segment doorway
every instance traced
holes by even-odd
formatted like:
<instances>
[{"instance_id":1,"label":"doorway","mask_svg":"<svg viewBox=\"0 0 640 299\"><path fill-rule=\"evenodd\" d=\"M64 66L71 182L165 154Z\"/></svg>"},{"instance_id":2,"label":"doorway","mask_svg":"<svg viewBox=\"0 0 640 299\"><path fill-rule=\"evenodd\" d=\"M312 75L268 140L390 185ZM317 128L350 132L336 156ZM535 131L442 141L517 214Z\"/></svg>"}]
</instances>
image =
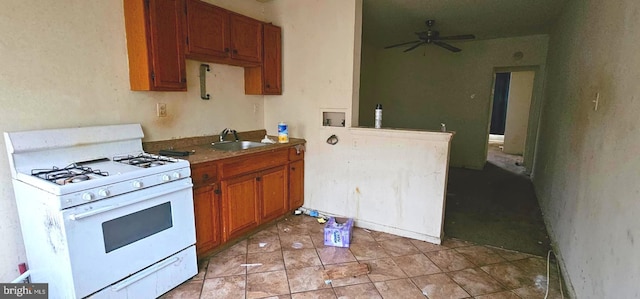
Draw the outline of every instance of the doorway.
<instances>
[{"instance_id":1,"label":"doorway","mask_svg":"<svg viewBox=\"0 0 640 299\"><path fill-rule=\"evenodd\" d=\"M488 142L488 151L487 160L503 168L520 173L524 173L523 161L526 149L529 121L535 76L536 72L532 70L524 70L520 71L496 71L494 77L492 106Z\"/></svg>"}]
</instances>

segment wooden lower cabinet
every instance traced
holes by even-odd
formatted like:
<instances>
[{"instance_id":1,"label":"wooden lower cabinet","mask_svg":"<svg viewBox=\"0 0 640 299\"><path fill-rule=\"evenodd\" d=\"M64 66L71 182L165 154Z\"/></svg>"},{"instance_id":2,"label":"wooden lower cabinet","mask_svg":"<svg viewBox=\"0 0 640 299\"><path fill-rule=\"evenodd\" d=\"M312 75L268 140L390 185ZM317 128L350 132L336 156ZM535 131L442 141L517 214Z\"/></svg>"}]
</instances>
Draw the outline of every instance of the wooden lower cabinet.
<instances>
[{"instance_id":1,"label":"wooden lower cabinet","mask_svg":"<svg viewBox=\"0 0 640 299\"><path fill-rule=\"evenodd\" d=\"M299 160L290 163L289 168L289 209L296 209L302 206L304 202L304 160Z\"/></svg>"},{"instance_id":2,"label":"wooden lower cabinet","mask_svg":"<svg viewBox=\"0 0 640 299\"><path fill-rule=\"evenodd\" d=\"M196 249L198 256L213 249L221 244L220 200L218 195L216 195L217 185L212 185L204 186L194 188L194 206L196 229Z\"/></svg>"},{"instance_id":3,"label":"wooden lower cabinet","mask_svg":"<svg viewBox=\"0 0 640 299\"><path fill-rule=\"evenodd\" d=\"M203 256L222 244L241 237L253 230L263 223L267 223L284 215L289 211L302 206L304 193L304 153L294 149L287 148L268 152L264 152L222 160L200 163L192 166L192 178L195 185L194 190L194 202L196 229L196 250L199 257Z\"/></svg>"},{"instance_id":4,"label":"wooden lower cabinet","mask_svg":"<svg viewBox=\"0 0 640 299\"><path fill-rule=\"evenodd\" d=\"M225 242L231 239L238 237L256 227L260 223L258 199L258 178L257 174L250 174L240 177L221 181L222 201L223 239Z\"/></svg>"},{"instance_id":5,"label":"wooden lower cabinet","mask_svg":"<svg viewBox=\"0 0 640 299\"><path fill-rule=\"evenodd\" d=\"M288 190L287 167L288 166L284 165L279 167L274 168L261 172L259 178L260 186L261 219L261 223L267 222L283 215L288 211L288 198L287 194Z\"/></svg>"}]
</instances>

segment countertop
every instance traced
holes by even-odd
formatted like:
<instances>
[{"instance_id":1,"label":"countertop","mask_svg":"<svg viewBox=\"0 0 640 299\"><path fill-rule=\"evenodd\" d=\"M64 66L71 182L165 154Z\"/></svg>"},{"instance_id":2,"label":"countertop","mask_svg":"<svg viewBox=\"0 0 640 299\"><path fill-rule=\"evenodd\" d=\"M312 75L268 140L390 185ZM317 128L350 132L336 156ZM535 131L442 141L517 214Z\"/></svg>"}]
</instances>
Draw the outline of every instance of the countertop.
<instances>
[{"instance_id":1,"label":"countertop","mask_svg":"<svg viewBox=\"0 0 640 299\"><path fill-rule=\"evenodd\" d=\"M296 138L289 138L289 143L277 143L264 146L237 151L230 151L214 150L210 143L219 141L219 135L213 135L209 136L193 137L160 141L144 142L143 145L145 152L156 154L161 150L168 149L176 151L187 151L192 153L188 156L175 158L187 160L192 164L198 164L223 159L231 158L260 152L264 152L305 144L307 140ZM258 131L238 132L239 138L241 140L260 142L266 134L266 130L256 130ZM270 139L277 141L277 136L269 136ZM229 134L225 140L230 140L234 137Z\"/></svg>"}]
</instances>

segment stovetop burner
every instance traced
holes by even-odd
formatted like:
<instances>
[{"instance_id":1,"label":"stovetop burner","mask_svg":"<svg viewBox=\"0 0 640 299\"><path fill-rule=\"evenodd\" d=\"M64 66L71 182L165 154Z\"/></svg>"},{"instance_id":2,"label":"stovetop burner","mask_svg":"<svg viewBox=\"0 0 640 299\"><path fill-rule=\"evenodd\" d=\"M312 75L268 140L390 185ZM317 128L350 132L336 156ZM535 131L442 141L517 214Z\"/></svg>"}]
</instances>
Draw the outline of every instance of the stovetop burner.
<instances>
[{"instance_id":1,"label":"stovetop burner","mask_svg":"<svg viewBox=\"0 0 640 299\"><path fill-rule=\"evenodd\" d=\"M178 160L173 158L168 157L149 154L145 153L142 153L138 155L133 155L119 156L113 157L113 161L145 168L160 166L172 163L178 162Z\"/></svg>"},{"instance_id":2,"label":"stovetop burner","mask_svg":"<svg viewBox=\"0 0 640 299\"><path fill-rule=\"evenodd\" d=\"M73 163L63 168L53 167L49 169L35 169L31 170L31 175L35 176L48 181L61 185L86 181L98 177L104 177L109 175L108 172L102 171Z\"/></svg>"}]
</instances>

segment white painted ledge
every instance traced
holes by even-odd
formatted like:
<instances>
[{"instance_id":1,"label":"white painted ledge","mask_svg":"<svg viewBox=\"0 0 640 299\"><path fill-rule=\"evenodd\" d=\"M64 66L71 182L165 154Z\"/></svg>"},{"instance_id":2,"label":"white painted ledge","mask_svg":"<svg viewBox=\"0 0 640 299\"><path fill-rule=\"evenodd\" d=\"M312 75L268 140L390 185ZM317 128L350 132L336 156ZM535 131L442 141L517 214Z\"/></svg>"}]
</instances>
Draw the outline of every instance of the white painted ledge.
<instances>
[{"instance_id":1,"label":"white painted ledge","mask_svg":"<svg viewBox=\"0 0 640 299\"><path fill-rule=\"evenodd\" d=\"M415 139L429 141L435 141L450 142L450 141L455 133L454 131L446 131L446 132L426 130L414 129L392 128L382 128L378 129L370 127L352 127L348 129L353 135L368 136L374 136L404 139Z\"/></svg>"}]
</instances>

